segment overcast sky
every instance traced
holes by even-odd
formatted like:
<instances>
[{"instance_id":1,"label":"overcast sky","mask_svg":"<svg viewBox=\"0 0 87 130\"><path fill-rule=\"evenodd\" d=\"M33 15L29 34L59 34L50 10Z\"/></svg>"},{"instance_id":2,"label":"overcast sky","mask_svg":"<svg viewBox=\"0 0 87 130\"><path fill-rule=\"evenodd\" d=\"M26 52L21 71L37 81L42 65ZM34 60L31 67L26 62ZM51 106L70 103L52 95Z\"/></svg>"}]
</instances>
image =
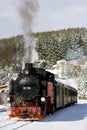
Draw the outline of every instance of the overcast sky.
<instances>
[{"instance_id":1,"label":"overcast sky","mask_svg":"<svg viewBox=\"0 0 87 130\"><path fill-rule=\"evenodd\" d=\"M55 30L67 28L78 27L86 27L87 29L87 0L38 0L39 5L38 10L38 14L36 18L36 21L33 27L33 29L35 32L39 32ZM22 0L1 0L0 3L0 38L4 38L19 35L17 34L22 34L22 32L19 15L18 13L18 9Z\"/></svg>"}]
</instances>

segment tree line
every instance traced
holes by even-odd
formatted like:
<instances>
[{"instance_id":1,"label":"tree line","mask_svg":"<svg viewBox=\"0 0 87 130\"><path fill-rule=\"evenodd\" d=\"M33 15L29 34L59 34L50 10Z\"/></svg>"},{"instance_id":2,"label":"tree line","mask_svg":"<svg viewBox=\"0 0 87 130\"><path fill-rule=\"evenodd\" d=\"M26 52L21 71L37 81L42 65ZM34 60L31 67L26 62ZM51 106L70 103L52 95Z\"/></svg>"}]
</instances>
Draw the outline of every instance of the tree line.
<instances>
[{"instance_id":1,"label":"tree line","mask_svg":"<svg viewBox=\"0 0 87 130\"><path fill-rule=\"evenodd\" d=\"M39 60L43 60L50 61L48 62L55 64L57 60L64 59L65 59L66 53L68 49L73 49L76 45L80 44L78 45L83 48L85 56L86 54L87 56L87 29L85 28L72 28L68 29L65 29L53 31L47 32L42 32L34 33L34 37L36 38L36 48L35 48L38 54L38 55ZM20 64L23 56L23 50L24 42L22 34L17 36L8 38L0 40L0 67L10 66L18 64Z\"/></svg>"}]
</instances>

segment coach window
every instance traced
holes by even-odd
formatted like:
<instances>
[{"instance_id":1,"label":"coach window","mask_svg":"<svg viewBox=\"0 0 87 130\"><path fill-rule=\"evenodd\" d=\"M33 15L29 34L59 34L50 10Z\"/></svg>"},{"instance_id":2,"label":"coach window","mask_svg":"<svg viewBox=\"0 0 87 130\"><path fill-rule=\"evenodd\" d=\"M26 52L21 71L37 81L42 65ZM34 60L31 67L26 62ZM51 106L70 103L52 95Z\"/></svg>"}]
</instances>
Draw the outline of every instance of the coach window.
<instances>
[{"instance_id":1,"label":"coach window","mask_svg":"<svg viewBox=\"0 0 87 130\"><path fill-rule=\"evenodd\" d=\"M67 95L67 88L65 88L65 95Z\"/></svg>"},{"instance_id":2,"label":"coach window","mask_svg":"<svg viewBox=\"0 0 87 130\"><path fill-rule=\"evenodd\" d=\"M71 90L69 90L69 97L71 94Z\"/></svg>"}]
</instances>

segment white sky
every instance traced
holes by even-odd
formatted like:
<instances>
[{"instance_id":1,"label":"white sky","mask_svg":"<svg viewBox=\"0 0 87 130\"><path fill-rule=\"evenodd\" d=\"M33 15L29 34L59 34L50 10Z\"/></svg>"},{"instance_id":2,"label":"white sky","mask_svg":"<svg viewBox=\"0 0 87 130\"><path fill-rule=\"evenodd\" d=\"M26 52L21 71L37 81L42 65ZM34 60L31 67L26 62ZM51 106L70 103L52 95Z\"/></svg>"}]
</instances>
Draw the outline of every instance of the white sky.
<instances>
[{"instance_id":1,"label":"white sky","mask_svg":"<svg viewBox=\"0 0 87 130\"><path fill-rule=\"evenodd\" d=\"M37 17L36 22L33 27L33 29L35 32L39 32L55 30L67 28L78 27L86 27L87 29L87 16L86 18L87 10L87 0L38 0L39 6L38 13ZM18 9L20 4L21 3L19 2L23 0L1 0L0 3L0 38L3 38L13 36L20 34L22 34L22 32L19 15L18 14Z\"/></svg>"}]
</instances>

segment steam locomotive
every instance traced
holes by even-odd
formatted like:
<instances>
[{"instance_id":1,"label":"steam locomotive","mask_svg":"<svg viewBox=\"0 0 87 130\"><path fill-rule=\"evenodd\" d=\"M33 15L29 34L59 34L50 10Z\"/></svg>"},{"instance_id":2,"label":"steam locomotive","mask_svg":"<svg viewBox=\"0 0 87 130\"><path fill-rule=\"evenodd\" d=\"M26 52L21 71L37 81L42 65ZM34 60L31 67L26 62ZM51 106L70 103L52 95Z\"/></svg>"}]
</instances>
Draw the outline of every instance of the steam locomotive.
<instances>
[{"instance_id":1,"label":"steam locomotive","mask_svg":"<svg viewBox=\"0 0 87 130\"><path fill-rule=\"evenodd\" d=\"M60 108L64 108L66 106L73 104L77 102L77 90L74 88L67 85L62 84L55 80L54 74L43 69L34 67L32 63L25 63L25 67L23 71L20 73L19 74L17 79L15 80L11 80L9 93L9 97L11 105L10 110L9 118L14 118L16 117L20 119L39 120L43 119L46 115L51 113L51 114Z\"/></svg>"}]
</instances>

